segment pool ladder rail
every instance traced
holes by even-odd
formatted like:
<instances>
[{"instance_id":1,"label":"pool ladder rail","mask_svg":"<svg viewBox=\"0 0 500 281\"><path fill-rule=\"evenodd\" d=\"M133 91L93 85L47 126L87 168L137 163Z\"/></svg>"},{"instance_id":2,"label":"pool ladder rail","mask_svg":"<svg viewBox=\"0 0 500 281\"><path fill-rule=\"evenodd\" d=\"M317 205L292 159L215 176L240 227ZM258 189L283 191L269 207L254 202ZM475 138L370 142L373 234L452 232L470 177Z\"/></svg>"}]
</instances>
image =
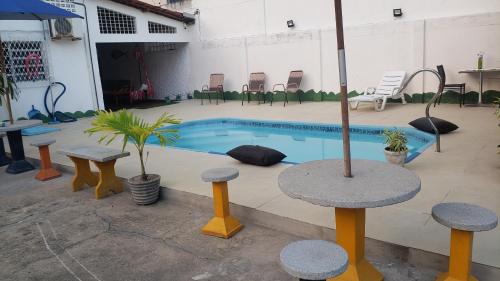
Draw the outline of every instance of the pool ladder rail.
<instances>
[{"instance_id":1,"label":"pool ladder rail","mask_svg":"<svg viewBox=\"0 0 500 281\"><path fill-rule=\"evenodd\" d=\"M402 92L409 84L414 77L420 73L426 72L430 72L432 73L438 78L439 82L438 90L436 94L431 98L427 104L425 112L425 116L426 118L429 122L434 131L435 135L436 143L436 152L440 152L440 136L439 131L433 122L429 112L431 105L442 95L444 87L444 82L442 78L438 72L436 70L432 69L425 68L419 70L415 72L408 78L398 92L402 93Z\"/></svg>"}]
</instances>

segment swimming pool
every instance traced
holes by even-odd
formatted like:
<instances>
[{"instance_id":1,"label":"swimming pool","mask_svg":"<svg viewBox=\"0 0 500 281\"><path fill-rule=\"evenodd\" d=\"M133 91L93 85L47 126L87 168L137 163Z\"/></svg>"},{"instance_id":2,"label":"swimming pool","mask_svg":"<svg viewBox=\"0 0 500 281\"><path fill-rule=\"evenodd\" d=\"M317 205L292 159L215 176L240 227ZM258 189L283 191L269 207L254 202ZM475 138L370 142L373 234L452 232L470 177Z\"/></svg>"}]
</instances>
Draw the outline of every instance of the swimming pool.
<instances>
[{"instance_id":1,"label":"swimming pool","mask_svg":"<svg viewBox=\"0 0 500 281\"><path fill-rule=\"evenodd\" d=\"M178 129L180 137L174 145L174 147L201 152L220 154L224 154L228 151L238 146L247 144L265 146L278 150L288 156L282 161L290 163L301 163L314 160L329 159L335 158L339 159L343 157L341 125L336 124L309 123L259 120L222 118L218 119L209 119L185 122L179 125L167 126ZM351 158L356 159L364 159L385 161L384 150L385 146L381 134L384 129L394 127L351 125L350 131L351 145ZM419 131L413 128L399 128L405 131L408 141L409 151L407 163L414 159L435 142L433 135ZM148 138L147 144L158 144L158 139L153 136Z\"/></svg>"}]
</instances>

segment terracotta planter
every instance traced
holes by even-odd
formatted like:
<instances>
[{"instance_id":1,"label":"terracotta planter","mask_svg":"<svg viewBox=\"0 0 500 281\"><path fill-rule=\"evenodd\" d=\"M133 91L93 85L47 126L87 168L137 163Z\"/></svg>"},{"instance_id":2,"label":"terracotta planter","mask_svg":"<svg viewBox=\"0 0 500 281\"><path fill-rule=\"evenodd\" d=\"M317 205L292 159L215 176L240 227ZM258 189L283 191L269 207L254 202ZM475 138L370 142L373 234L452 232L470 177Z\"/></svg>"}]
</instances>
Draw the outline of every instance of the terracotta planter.
<instances>
[{"instance_id":1,"label":"terracotta planter","mask_svg":"<svg viewBox=\"0 0 500 281\"><path fill-rule=\"evenodd\" d=\"M387 147L386 147L384 151L387 161L390 163L401 166L404 166L407 156L408 151L406 150L407 151L396 152L388 150Z\"/></svg>"},{"instance_id":2,"label":"terracotta planter","mask_svg":"<svg viewBox=\"0 0 500 281\"><path fill-rule=\"evenodd\" d=\"M147 174L148 180L143 180L141 175L133 177L128 180L128 184L132 194L133 199L137 205L148 205L154 203L158 201L159 195L160 182L161 176L154 174Z\"/></svg>"}]
</instances>

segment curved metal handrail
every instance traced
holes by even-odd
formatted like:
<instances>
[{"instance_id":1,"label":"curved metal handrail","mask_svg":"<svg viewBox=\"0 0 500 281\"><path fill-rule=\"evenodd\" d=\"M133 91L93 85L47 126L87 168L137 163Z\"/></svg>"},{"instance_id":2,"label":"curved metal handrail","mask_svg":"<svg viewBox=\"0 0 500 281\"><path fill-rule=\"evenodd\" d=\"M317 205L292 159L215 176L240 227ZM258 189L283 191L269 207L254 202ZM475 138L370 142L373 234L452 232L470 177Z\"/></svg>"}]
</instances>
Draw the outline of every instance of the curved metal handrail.
<instances>
[{"instance_id":1,"label":"curved metal handrail","mask_svg":"<svg viewBox=\"0 0 500 281\"><path fill-rule=\"evenodd\" d=\"M425 72L430 72L434 74L438 78L439 82L439 87L437 93L433 97L428 103L425 111L426 117L429 122L435 133L436 141L436 152L440 152L440 136L439 132L437 128L433 122L429 113L429 110L431 106L442 94L444 87L444 82L442 78L438 72L436 70L432 69L421 69L412 74L405 82L401 88L400 93L408 86L411 81L417 74Z\"/></svg>"}]
</instances>

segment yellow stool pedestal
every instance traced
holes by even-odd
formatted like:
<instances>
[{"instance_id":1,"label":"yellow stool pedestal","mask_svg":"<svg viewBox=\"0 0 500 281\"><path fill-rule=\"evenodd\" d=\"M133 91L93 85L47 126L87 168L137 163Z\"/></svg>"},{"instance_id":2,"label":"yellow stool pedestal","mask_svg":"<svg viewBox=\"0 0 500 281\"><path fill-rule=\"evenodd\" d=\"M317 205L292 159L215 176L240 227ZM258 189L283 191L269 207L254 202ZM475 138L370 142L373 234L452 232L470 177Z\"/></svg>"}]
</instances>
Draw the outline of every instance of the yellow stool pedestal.
<instances>
[{"instance_id":1,"label":"yellow stool pedestal","mask_svg":"<svg viewBox=\"0 0 500 281\"><path fill-rule=\"evenodd\" d=\"M227 182L212 182L213 190L214 217L201 229L202 233L208 235L224 238L229 238L235 234L244 227L237 219L230 215L228 195Z\"/></svg>"},{"instance_id":2,"label":"yellow stool pedestal","mask_svg":"<svg viewBox=\"0 0 500 281\"><path fill-rule=\"evenodd\" d=\"M348 255L348 268L342 275L327 280L331 281L380 281L384 280L383 275L365 259L365 209L335 208L336 226L336 240L337 244L344 248Z\"/></svg>"},{"instance_id":3,"label":"yellow stool pedestal","mask_svg":"<svg viewBox=\"0 0 500 281\"><path fill-rule=\"evenodd\" d=\"M471 275L472 247L473 249L473 238L474 232L459 230L455 229L451 229L450 257L449 260L449 271L441 274L439 276L436 280L439 281L477 281L479 280Z\"/></svg>"}]
</instances>

